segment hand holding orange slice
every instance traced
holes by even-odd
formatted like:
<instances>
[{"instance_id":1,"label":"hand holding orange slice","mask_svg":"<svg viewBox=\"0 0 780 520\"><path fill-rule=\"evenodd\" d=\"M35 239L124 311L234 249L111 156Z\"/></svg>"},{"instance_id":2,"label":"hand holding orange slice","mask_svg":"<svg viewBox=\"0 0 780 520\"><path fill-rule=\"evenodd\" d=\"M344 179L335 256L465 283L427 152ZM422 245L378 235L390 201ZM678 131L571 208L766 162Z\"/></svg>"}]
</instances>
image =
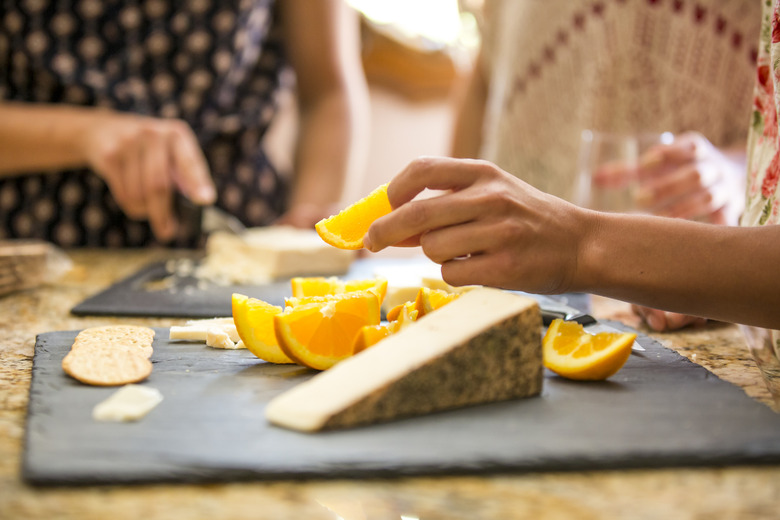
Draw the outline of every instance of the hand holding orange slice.
<instances>
[{"instance_id":1,"label":"hand holding orange slice","mask_svg":"<svg viewBox=\"0 0 780 520\"><path fill-rule=\"evenodd\" d=\"M545 366L562 377L577 380L604 380L618 372L629 358L636 333L604 332L593 335L584 330L583 326L575 322L567 322L556 318L551 324L543 340L543 357Z\"/></svg>"},{"instance_id":2,"label":"hand holding orange slice","mask_svg":"<svg viewBox=\"0 0 780 520\"><path fill-rule=\"evenodd\" d=\"M337 248L354 250L363 248L363 238L374 220L389 213L392 209L387 196L387 190L388 184L384 184L375 189L368 195L344 209L336 215L329 217L318 222L315 226L316 231L325 242Z\"/></svg>"}]
</instances>

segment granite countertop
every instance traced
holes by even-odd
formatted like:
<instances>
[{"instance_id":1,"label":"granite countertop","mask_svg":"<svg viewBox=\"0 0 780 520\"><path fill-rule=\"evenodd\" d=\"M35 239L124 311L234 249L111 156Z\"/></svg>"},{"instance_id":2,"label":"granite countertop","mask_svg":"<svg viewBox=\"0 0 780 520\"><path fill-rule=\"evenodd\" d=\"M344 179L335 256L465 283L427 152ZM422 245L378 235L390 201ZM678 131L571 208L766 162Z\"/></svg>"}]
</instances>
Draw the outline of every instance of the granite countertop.
<instances>
[{"instance_id":1,"label":"granite countertop","mask_svg":"<svg viewBox=\"0 0 780 520\"><path fill-rule=\"evenodd\" d=\"M290 481L225 484L35 488L22 483L19 471L35 335L54 330L71 330L112 322L161 326L180 324L183 320L167 319L76 317L67 312L73 305L153 261L170 258L176 254L166 250L100 251L71 251L74 267L65 278L49 286L18 292L0 299L0 518L148 519L165 518L289 518L362 520L373 519L490 519L527 518L547 519L636 518L777 518L780 493L780 466L550 473L371 480ZM724 379L743 388L748 395L768 405L772 403L736 325L714 323L701 328L651 336ZM642 328L626 304L596 297L592 308L597 317L615 319Z\"/></svg>"}]
</instances>

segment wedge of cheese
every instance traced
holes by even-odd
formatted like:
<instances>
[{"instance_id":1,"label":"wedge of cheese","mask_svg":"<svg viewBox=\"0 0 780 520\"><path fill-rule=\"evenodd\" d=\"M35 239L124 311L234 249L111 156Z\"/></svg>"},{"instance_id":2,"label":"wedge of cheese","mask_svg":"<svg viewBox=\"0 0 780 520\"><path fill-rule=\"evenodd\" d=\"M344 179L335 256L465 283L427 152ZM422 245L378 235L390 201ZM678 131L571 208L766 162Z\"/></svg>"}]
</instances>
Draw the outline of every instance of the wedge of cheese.
<instances>
[{"instance_id":1,"label":"wedge of cheese","mask_svg":"<svg viewBox=\"0 0 780 520\"><path fill-rule=\"evenodd\" d=\"M538 304L532 299L495 289L479 288L471 291L372 347L274 398L265 409L267 419L278 426L307 432L349 427L488 402L533 396L540 393L542 385L541 319Z\"/></svg>"},{"instance_id":2,"label":"wedge of cheese","mask_svg":"<svg viewBox=\"0 0 780 520\"><path fill-rule=\"evenodd\" d=\"M357 252L338 249L324 243L314 230L299 229L286 226L271 226L264 228L251 228L239 235L222 232L211 233L207 241L205 259L196 270L197 277L219 283L232 284L260 284L267 283L276 279L301 275L336 275L346 273Z\"/></svg>"}]
</instances>

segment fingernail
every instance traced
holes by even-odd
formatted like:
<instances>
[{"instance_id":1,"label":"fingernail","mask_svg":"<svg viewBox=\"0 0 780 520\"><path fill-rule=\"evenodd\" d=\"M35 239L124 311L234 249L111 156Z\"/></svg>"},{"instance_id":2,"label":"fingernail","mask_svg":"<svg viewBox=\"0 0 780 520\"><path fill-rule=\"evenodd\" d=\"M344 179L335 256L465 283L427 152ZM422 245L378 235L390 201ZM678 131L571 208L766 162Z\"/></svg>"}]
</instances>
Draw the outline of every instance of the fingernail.
<instances>
[{"instance_id":1,"label":"fingernail","mask_svg":"<svg viewBox=\"0 0 780 520\"><path fill-rule=\"evenodd\" d=\"M368 250L373 252L372 248L372 244L367 233L363 238L363 247Z\"/></svg>"},{"instance_id":2,"label":"fingernail","mask_svg":"<svg viewBox=\"0 0 780 520\"><path fill-rule=\"evenodd\" d=\"M197 202L204 204L210 204L214 202L216 198L216 194L213 186L208 185L204 185L199 188L196 194Z\"/></svg>"}]
</instances>

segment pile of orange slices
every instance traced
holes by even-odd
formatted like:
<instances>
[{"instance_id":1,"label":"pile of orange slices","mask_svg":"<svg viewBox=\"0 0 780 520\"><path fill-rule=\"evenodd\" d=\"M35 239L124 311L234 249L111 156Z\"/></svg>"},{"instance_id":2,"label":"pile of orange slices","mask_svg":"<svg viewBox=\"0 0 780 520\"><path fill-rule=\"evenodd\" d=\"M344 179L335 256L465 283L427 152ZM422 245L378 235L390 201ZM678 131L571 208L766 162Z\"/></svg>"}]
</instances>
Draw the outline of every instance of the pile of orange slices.
<instances>
[{"instance_id":1,"label":"pile of orange slices","mask_svg":"<svg viewBox=\"0 0 780 520\"><path fill-rule=\"evenodd\" d=\"M232 294L232 310L237 332L248 349L259 358L272 363L295 363L319 370L326 370L341 361L372 346L391 334L397 332L417 319L454 299L446 296L443 291L421 288L416 300L400 306L387 323L380 322L380 306L387 289L387 281L383 279L344 281L337 278L303 277L291 280L293 297L286 298L284 308L241 294Z\"/></svg>"}]
</instances>

